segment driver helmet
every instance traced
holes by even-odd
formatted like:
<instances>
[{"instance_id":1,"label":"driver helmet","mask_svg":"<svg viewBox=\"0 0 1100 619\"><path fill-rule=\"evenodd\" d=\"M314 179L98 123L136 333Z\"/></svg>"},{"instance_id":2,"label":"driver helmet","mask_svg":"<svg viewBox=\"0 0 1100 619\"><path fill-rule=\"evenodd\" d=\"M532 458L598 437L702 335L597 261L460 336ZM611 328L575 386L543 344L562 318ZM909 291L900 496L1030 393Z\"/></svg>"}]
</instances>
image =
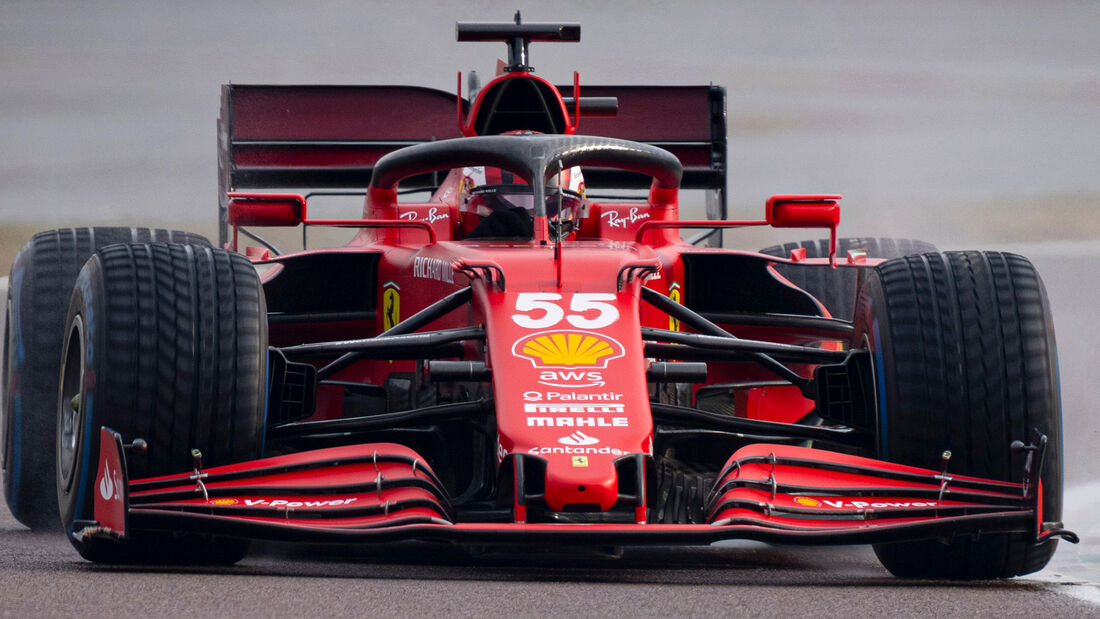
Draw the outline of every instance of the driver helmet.
<instances>
[{"instance_id":1,"label":"driver helmet","mask_svg":"<svg viewBox=\"0 0 1100 619\"><path fill-rule=\"evenodd\" d=\"M485 217L497 211L523 207L530 216L534 217L534 197L531 187L521 177L503 169L485 166L463 168L463 211ZM552 222L572 224L574 217L584 215L581 211L585 200L585 188L583 175L579 166L574 166L550 177L546 182L545 193L546 214Z\"/></svg>"}]
</instances>

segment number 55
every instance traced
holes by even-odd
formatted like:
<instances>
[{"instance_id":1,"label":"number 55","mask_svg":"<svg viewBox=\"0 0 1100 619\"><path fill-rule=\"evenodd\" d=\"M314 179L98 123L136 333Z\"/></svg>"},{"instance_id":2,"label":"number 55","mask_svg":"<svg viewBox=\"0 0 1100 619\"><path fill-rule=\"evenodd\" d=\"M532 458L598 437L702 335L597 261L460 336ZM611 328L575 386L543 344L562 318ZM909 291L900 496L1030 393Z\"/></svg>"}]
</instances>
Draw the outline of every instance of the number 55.
<instances>
[{"instance_id":1,"label":"number 55","mask_svg":"<svg viewBox=\"0 0 1100 619\"><path fill-rule=\"evenodd\" d=\"M615 295L610 293L574 293L570 301L569 308L573 313L566 315L561 306L555 303L563 298L558 293L520 293L517 297L515 309L518 313L511 317L516 324L524 328L535 329L547 328L557 324L564 318L573 326L579 328L594 329L607 326L615 322L620 316L618 308L607 302L615 300ZM542 316L533 317L525 313L542 311ZM589 319L583 314L592 311L599 312Z\"/></svg>"}]
</instances>

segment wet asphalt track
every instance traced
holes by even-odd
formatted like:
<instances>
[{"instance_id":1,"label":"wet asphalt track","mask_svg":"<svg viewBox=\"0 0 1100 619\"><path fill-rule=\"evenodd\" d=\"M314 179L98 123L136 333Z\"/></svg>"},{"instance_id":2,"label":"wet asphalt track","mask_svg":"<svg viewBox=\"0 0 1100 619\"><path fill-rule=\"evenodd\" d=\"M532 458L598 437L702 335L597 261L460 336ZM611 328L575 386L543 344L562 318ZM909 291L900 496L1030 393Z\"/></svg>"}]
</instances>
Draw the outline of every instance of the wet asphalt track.
<instances>
[{"instance_id":1,"label":"wet asphalt track","mask_svg":"<svg viewBox=\"0 0 1100 619\"><path fill-rule=\"evenodd\" d=\"M171 570L98 567L79 561L63 540L3 528L0 537L5 552L0 560L0 614L7 616L368 616L839 616L957 616L969 612L1007 616L1084 616L1096 608L1059 592L1059 586L1027 580L976 583L963 586L946 583L900 582L885 575L866 548L836 549L816 553L748 544L685 553L663 549L632 552L614 563L585 558L553 559L528 558L508 563L474 563L457 552L426 547L398 547L365 555L270 548L232 568L213 570Z\"/></svg>"},{"instance_id":2,"label":"wet asphalt track","mask_svg":"<svg viewBox=\"0 0 1100 619\"><path fill-rule=\"evenodd\" d=\"M755 218L772 192L844 192L842 234L921 237L947 248L1003 248L1031 256L1048 284L1059 339L1066 432L1067 526L1084 536L1078 548L1063 544L1050 567L1026 579L966 585L896 581L883 571L868 548L796 549L745 543L687 551L632 549L618 562L580 556L475 562L453 549L418 544L365 550L261 546L237 567L213 570L124 569L85 564L59 536L31 534L0 508L0 616L460 615L947 615L1079 616L1100 611L1100 464L1097 456L1095 307L1100 306L1100 156L1094 142L1100 131L1100 6L1074 2L939 2L895 5L856 0L826 4L694 2L676 8L559 2L560 10L530 9L528 20L580 20L585 28L581 45L533 45L533 64L553 80L579 67L583 83L720 83L729 87L731 216ZM0 223L174 225L209 230L215 202L214 124L219 83L412 83L452 90L455 69L488 69L496 47L453 43L453 21L510 17L512 4L461 9L425 1L392 6L330 1L307 6L281 0L243 4L117 1L98 4L10 2L0 5ZM745 243L756 248L775 242L773 236Z\"/></svg>"}]
</instances>

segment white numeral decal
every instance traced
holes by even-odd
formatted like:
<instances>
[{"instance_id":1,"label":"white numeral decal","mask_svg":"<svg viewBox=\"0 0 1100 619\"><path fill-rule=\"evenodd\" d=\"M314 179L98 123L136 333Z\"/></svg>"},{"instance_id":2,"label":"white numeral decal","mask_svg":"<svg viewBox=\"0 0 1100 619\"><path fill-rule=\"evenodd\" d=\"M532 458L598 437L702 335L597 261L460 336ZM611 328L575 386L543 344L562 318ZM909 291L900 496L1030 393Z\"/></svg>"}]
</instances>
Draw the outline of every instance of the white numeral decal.
<instances>
[{"instance_id":1,"label":"white numeral decal","mask_svg":"<svg viewBox=\"0 0 1100 619\"><path fill-rule=\"evenodd\" d=\"M619 312L616 306L605 302L615 300L616 295L609 293L575 293L571 301L570 309L578 314L568 315L566 318L571 325L580 328L597 329L610 325L619 318ZM580 314L584 312L594 310L599 312L594 318L587 318Z\"/></svg>"},{"instance_id":2,"label":"white numeral decal","mask_svg":"<svg viewBox=\"0 0 1100 619\"><path fill-rule=\"evenodd\" d=\"M555 302L562 300L562 295L555 293L520 293L517 297L515 309L518 313L511 317L516 324L524 328L535 329L547 328L557 324L564 318L576 328L596 329L608 326L618 320L620 314L618 308L610 302L615 300L616 295L609 293L575 293L569 303L569 309L574 313L566 315L561 306ZM530 316L526 312L542 312L542 315ZM587 317L585 313L598 312L593 316Z\"/></svg>"},{"instance_id":3,"label":"white numeral decal","mask_svg":"<svg viewBox=\"0 0 1100 619\"><path fill-rule=\"evenodd\" d=\"M516 307L517 312L529 312L541 310L545 314L536 318L521 314L514 314L511 319L521 327L532 329L539 329L549 327L561 321L564 315L563 309L551 301L557 301L562 298L560 294L554 293L520 293L517 298Z\"/></svg>"}]
</instances>

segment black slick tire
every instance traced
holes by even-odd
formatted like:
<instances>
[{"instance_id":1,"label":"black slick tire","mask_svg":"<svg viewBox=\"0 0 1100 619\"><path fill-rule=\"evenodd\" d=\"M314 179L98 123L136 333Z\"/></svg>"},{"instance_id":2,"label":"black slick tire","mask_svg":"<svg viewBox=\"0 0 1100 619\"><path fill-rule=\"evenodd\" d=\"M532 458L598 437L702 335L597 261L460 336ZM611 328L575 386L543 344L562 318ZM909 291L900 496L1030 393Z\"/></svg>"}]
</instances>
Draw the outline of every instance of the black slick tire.
<instances>
[{"instance_id":1,"label":"black slick tire","mask_svg":"<svg viewBox=\"0 0 1100 619\"><path fill-rule=\"evenodd\" d=\"M845 268L834 269L794 264L781 264L776 266L776 270L791 283L818 298L834 318L848 320L852 319L858 283L858 274L855 269ZM853 237L837 239L837 254L839 262L845 260L849 251L859 249L866 250L870 258L892 259L909 255L938 251L934 245L923 241L906 239ZM788 243L762 249L761 253L782 258L789 258L792 250L805 249L807 258L824 258L829 256L829 238Z\"/></svg>"},{"instance_id":2,"label":"black slick tire","mask_svg":"<svg viewBox=\"0 0 1100 619\"><path fill-rule=\"evenodd\" d=\"M233 564L248 550L245 541L155 531L130 537L128 544L79 534L92 521L100 428L106 426L120 433L127 444L140 437L148 443L145 453L129 453L128 470L131 479L188 471L192 465L191 449L200 449L204 467L258 458L262 455L266 369L266 310L261 286L252 265L239 254L206 247L164 244L134 244L105 247L89 260L77 278L66 322L57 427L57 494L66 533L83 558L99 562Z\"/></svg>"},{"instance_id":3,"label":"black slick tire","mask_svg":"<svg viewBox=\"0 0 1100 619\"><path fill-rule=\"evenodd\" d=\"M6 308L3 380L3 479L5 499L11 512L18 521L37 531L60 528L56 498L53 445L55 432L56 403L63 331L73 285L81 268L96 249L118 243L161 241L207 246L210 242L200 235L177 231L116 227L54 229L38 234L19 251L10 272Z\"/></svg>"},{"instance_id":4,"label":"black slick tire","mask_svg":"<svg viewBox=\"0 0 1100 619\"><path fill-rule=\"evenodd\" d=\"M1029 260L1018 255L992 252L944 252L890 260L876 267L862 286L856 309L854 347L868 347L874 355L879 396L880 457L886 460L939 470L943 451L950 450L949 472L1021 483L1025 455L1009 448L1014 439L1031 443L1035 429L1049 437L1042 472L1042 521L1060 521L1062 505L1062 439L1055 338L1048 300L1041 279ZM1034 543L1034 534L989 534L978 537L877 544L874 550L886 569L900 577L950 579L1004 578L1038 571L1048 562L1056 547L1056 540Z\"/></svg>"}]
</instances>

